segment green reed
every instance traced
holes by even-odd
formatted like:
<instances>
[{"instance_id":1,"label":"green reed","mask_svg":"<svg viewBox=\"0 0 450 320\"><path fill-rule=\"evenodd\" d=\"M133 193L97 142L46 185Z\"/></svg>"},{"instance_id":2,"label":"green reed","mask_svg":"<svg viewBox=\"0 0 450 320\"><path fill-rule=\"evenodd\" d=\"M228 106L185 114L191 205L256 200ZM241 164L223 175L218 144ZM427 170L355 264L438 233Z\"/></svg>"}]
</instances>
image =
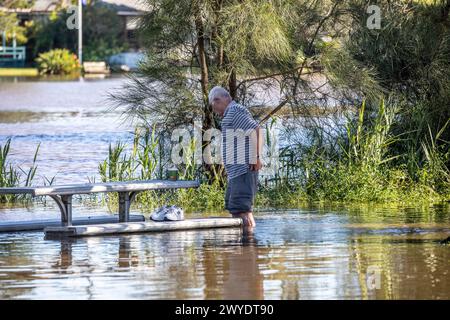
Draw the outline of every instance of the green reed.
<instances>
[{"instance_id":1,"label":"green reed","mask_svg":"<svg viewBox=\"0 0 450 320\"><path fill-rule=\"evenodd\" d=\"M38 144L34 155L32 164L28 170L24 170L21 166L15 166L7 160L10 150L11 138L8 138L4 146L0 145L0 187L4 188L11 187L27 187L31 186L36 174L37 167L36 163L40 145ZM0 203L13 203L21 201L29 201L30 197L26 195L14 194L2 194L0 197Z\"/></svg>"},{"instance_id":2,"label":"green reed","mask_svg":"<svg viewBox=\"0 0 450 320\"><path fill-rule=\"evenodd\" d=\"M274 185L262 188L263 194L259 195L258 201L264 205L279 204L286 206L296 205L300 201L383 202L406 202L410 203L444 201L450 199L450 177L447 165L449 159L448 142L442 140L441 136L448 127L450 120L434 135L429 128L428 136L420 138L420 150L415 147L417 143L416 131L412 130L394 134L395 119L400 115L400 109L396 104L388 106L382 101L375 112L368 113L364 102L359 109L356 119L348 118L343 133L337 136L337 149L314 140L310 146L291 145L280 152L288 159L281 158L281 169L277 181ZM403 149L415 151L404 153Z\"/></svg>"},{"instance_id":3,"label":"green reed","mask_svg":"<svg viewBox=\"0 0 450 320\"><path fill-rule=\"evenodd\" d=\"M348 118L343 131L336 139L336 149L315 140L309 146L291 145L280 150L280 165L274 177L261 177L260 182L260 189L256 199L256 207L297 207L304 202L319 201L357 203L368 202L383 203L390 202L401 203L408 202L441 201L449 198L449 179L448 169L445 164L449 155L444 152L441 144L437 143L448 123L435 135L431 134L420 143L425 158L411 175L407 163L412 161L407 154L400 153L394 148L395 144L412 144L413 131L404 132L393 134L392 126L401 109L394 105L387 106L383 100L374 112L368 112L364 103L360 106L356 119ZM190 211L223 211L226 180L221 166L211 166L206 173L204 167L195 163L196 140L192 140L182 151L183 159L182 164L177 165L179 179L188 180L198 179L202 182L199 188L164 191L150 191L139 194L136 200L138 206L146 212L164 204L176 204ZM158 179L164 178L164 172L171 162L162 155L169 154L170 144L159 136L154 129L142 132L136 129L130 154L125 153L125 145L119 142L114 146L110 146L108 158L100 164L99 169L103 181ZM269 147L273 144L268 135L265 141Z\"/></svg>"}]
</instances>

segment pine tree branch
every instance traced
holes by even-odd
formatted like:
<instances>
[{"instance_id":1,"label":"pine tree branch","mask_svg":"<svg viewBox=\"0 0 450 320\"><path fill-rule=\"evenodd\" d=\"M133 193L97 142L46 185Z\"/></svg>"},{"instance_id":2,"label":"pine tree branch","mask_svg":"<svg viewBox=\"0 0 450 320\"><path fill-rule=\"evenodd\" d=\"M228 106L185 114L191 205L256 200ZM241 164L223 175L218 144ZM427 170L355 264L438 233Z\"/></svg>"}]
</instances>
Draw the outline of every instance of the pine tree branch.
<instances>
[{"instance_id":1,"label":"pine tree branch","mask_svg":"<svg viewBox=\"0 0 450 320\"><path fill-rule=\"evenodd\" d=\"M312 38L309 43L308 50L308 52L310 52L319 32L326 20L328 20L332 15L340 2L336 1L329 11L322 19L319 23ZM261 120L259 123L260 124L264 123L266 121L280 110L283 106L289 102L292 98L291 96L287 96L285 100L281 103ZM307 59L304 59L302 64L299 68L300 71L297 73L301 75L304 68L306 64ZM297 86L297 82L294 88L294 92L293 96L295 96Z\"/></svg>"}]
</instances>

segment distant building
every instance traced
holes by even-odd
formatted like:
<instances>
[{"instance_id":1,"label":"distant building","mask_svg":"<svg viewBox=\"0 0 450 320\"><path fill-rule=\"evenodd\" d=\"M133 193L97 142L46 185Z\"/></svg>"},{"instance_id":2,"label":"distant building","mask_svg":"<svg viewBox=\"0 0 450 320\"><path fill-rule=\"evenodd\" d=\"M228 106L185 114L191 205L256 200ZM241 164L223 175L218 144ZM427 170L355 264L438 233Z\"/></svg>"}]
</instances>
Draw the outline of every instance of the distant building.
<instances>
[{"instance_id":1,"label":"distant building","mask_svg":"<svg viewBox=\"0 0 450 320\"><path fill-rule=\"evenodd\" d=\"M24 9L20 8L9 8L7 9L0 6L0 10L8 11L11 12L15 12L19 18L23 21L30 20L37 18L44 18L48 16L52 12L60 8L64 8L70 5L70 0L36 0L32 8L28 8Z\"/></svg>"},{"instance_id":2,"label":"distant building","mask_svg":"<svg viewBox=\"0 0 450 320\"><path fill-rule=\"evenodd\" d=\"M129 43L132 48L137 46L135 34L139 17L145 14L146 11L149 11L149 7L145 2L145 0L99 0L102 2L109 5L112 9L116 11L118 16L121 18L123 27L123 37L125 42ZM71 0L36 0L34 5L32 8L24 9L14 9L12 8L8 9L0 7L0 11L4 11L15 12L21 21L45 19L54 11L63 8L65 8L71 5Z\"/></svg>"},{"instance_id":3,"label":"distant building","mask_svg":"<svg viewBox=\"0 0 450 320\"><path fill-rule=\"evenodd\" d=\"M124 41L128 42L132 46L136 46L136 31L139 19L139 17L143 15L149 11L148 3L147 5L144 0L102 0L102 2L106 3L112 6L116 11L118 16L122 18L124 37Z\"/></svg>"}]
</instances>

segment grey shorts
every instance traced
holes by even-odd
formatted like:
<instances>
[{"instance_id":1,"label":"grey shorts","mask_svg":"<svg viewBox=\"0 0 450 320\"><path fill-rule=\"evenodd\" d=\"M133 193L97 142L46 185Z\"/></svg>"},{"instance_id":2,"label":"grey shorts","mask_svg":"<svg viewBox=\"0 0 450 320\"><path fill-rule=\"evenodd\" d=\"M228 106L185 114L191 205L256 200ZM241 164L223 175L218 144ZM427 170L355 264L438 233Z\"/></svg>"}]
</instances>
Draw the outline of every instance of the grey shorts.
<instances>
[{"instance_id":1,"label":"grey shorts","mask_svg":"<svg viewBox=\"0 0 450 320\"><path fill-rule=\"evenodd\" d=\"M258 181L258 171L249 170L248 172L242 175L235 177L228 181L225 197L225 209L229 211L232 214L242 213L245 212L249 212L253 210L253 205L255 196L257 191Z\"/></svg>"}]
</instances>

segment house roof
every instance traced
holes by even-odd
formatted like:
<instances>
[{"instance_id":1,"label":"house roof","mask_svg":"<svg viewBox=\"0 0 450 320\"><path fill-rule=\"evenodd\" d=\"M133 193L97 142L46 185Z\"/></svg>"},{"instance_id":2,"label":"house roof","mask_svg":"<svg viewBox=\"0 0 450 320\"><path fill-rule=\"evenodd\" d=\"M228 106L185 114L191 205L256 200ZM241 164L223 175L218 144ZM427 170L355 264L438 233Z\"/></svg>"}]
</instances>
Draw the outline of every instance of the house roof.
<instances>
[{"instance_id":1,"label":"house roof","mask_svg":"<svg viewBox=\"0 0 450 320\"><path fill-rule=\"evenodd\" d=\"M40 11L38 12L46 11L50 11L55 10L58 5L61 2L57 0L36 0L36 1L31 10L32 11Z\"/></svg>"},{"instance_id":2,"label":"house roof","mask_svg":"<svg viewBox=\"0 0 450 320\"><path fill-rule=\"evenodd\" d=\"M145 0L102 0L102 2L115 6L117 11L148 11L149 7Z\"/></svg>"},{"instance_id":3,"label":"house roof","mask_svg":"<svg viewBox=\"0 0 450 320\"><path fill-rule=\"evenodd\" d=\"M145 0L100 0L105 4L109 5L116 11L120 14L143 12L144 11L149 11L149 7ZM70 0L36 0L32 8L25 9L9 8L11 9L3 8L0 4L0 9L3 11L9 11L29 13L42 12L50 12L56 9L58 5L63 4L61 5L66 6L70 5Z\"/></svg>"}]
</instances>

